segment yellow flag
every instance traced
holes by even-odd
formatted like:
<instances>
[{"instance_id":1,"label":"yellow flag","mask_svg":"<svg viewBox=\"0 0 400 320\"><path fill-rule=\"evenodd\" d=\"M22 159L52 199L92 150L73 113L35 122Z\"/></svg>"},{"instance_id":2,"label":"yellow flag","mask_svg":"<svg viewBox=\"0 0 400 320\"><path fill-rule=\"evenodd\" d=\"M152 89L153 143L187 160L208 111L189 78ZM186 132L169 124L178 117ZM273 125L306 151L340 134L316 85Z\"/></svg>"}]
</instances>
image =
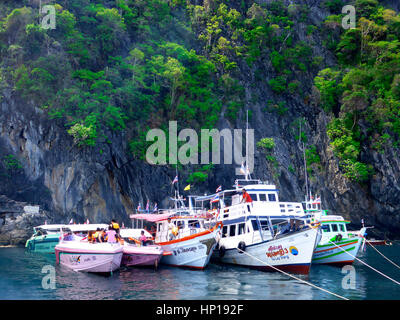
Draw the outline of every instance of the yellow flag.
<instances>
[{"instance_id":1,"label":"yellow flag","mask_svg":"<svg viewBox=\"0 0 400 320\"><path fill-rule=\"evenodd\" d=\"M187 185L184 189L184 191L190 190L190 185L191 184Z\"/></svg>"}]
</instances>

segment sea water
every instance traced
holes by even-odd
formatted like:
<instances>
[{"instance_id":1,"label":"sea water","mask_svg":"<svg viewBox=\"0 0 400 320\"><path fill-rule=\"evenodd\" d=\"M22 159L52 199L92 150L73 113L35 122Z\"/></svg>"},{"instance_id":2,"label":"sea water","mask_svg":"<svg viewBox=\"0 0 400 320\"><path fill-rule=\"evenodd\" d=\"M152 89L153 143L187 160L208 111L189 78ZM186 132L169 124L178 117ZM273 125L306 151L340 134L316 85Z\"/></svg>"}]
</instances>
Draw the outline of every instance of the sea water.
<instances>
[{"instance_id":1,"label":"sea water","mask_svg":"<svg viewBox=\"0 0 400 320\"><path fill-rule=\"evenodd\" d=\"M338 298L280 273L259 271L241 267L210 263L204 271L191 270L160 265L157 270L140 268L122 268L109 276L76 272L55 264L55 255L28 252L23 248L0 248L0 300L67 299L84 300L119 299L174 300L283 300L321 300ZM350 270L332 266L312 265L309 276L298 276L303 280L347 298L359 300L368 299L400 299L400 286L356 261L353 265L354 269ZM366 247L366 251L358 253L359 258L400 283L400 269L388 262L370 247ZM400 266L400 245L395 244L391 246L377 246L376 248ZM354 271L354 282L349 281L350 271ZM46 280L53 275L52 282ZM53 289L48 283L54 284Z\"/></svg>"}]
</instances>

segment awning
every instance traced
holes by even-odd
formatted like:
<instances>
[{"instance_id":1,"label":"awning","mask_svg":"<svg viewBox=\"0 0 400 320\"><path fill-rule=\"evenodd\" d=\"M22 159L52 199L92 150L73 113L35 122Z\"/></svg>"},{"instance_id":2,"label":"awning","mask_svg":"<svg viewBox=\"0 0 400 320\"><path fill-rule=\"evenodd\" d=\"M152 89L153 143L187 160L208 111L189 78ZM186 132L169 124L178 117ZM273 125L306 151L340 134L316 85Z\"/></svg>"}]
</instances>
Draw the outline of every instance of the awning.
<instances>
[{"instance_id":1,"label":"awning","mask_svg":"<svg viewBox=\"0 0 400 320\"><path fill-rule=\"evenodd\" d=\"M151 222L156 222L160 221L165 220L176 213L172 212L168 212L170 213L158 214L131 214L130 217L132 219L136 219L143 220Z\"/></svg>"}]
</instances>

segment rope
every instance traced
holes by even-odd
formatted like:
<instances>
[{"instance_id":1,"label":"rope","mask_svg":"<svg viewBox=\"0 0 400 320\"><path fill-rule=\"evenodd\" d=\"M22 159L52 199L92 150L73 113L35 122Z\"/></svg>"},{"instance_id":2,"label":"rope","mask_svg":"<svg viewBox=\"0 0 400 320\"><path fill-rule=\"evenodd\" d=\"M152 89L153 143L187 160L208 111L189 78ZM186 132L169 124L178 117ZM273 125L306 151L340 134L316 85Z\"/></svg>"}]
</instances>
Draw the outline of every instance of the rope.
<instances>
[{"instance_id":1,"label":"rope","mask_svg":"<svg viewBox=\"0 0 400 320\"><path fill-rule=\"evenodd\" d=\"M395 263L388 258L384 255L377 249L371 244L371 242L364 237L363 237L368 244L375 250L384 258L395 266L400 269L400 266Z\"/></svg>"},{"instance_id":2,"label":"rope","mask_svg":"<svg viewBox=\"0 0 400 320\"><path fill-rule=\"evenodd\" d=\"M371 266L353 255L348 252L342 248L338 246L334 243L332 241L328 240L328 242L332 243L335 246L349 255L366 266L370 268L376 272L380 274L393 282L399 285L400 285L400 282L397 281L393 279L376 269Z\"/></svg>"},{"instance_id":3,"label":"rope","mask_svg":"<svg viewBox=\"0 0 400 320\"><path fill-rule=\"evenodd\" d=\"M243 253L256 260L267 266L272 268L288 276L306 284L310 286L323 291L339 298L345 300L349 300L349 299L327 290L317 286L311 283L297 277L275 267L271 265L244 251L239 248L236 249L240 250Z\"/></svg>"}]
</instances>

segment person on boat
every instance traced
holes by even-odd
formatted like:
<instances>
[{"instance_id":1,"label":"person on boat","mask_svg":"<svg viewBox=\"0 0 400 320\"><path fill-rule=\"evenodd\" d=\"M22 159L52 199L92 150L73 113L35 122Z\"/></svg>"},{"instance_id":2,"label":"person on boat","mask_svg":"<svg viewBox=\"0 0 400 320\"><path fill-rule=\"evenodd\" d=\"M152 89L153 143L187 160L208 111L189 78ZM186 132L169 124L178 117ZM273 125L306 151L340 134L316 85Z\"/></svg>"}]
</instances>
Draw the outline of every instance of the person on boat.
<instances>
[{"instance_id":1,"label":"person on boat","mask_svg":"<svg viewBox=\"0 0 400 320\"><path fill-rule=\"evenodd\" d=\"M168 218L168 227L169 239L170 241L174 239L175 239L175 238L177 234L177 228L175 224L171 222L171 220L172 219Z\"/></svg>"},{"instance_id":2,"label":"person on boat","mask_svg":"<svg viewBox=\"0 0 400 320\"><path fill-rule=\"evenodd\" d=\"M115 230L109 228L106 232L107 238L107 242L112 243L116 243L117 241L117 234Z\"/></svg>"},{"instance_id":3,"label":"person on boat","mask_svg":"<svg viewBox=\"0 0 400 320\"><path fill-rule=\"evenodd\" d=\"M101 229L99 228L97 228L95 233L93 235L93 242L100 242L99 239L99 238L101 234Z\"/></svg>"},{"instance_id":4,"label":"person on boat","mask_svg":"<svg viewBox=\"0 0 400 320\"><path fill-rule=\"evenodd\" d=\"M112 219L110 224L110 228L116 231L117 234L121 233L120 232L120 227L118 223L113 219Z\"/></svg>"},{"instance_id":5,"label":"person on boat","mask_svg":"<svg viewBox=\"0 0 400 320\"><path fill-rule=\"evenodd\" d=\"M246 202L251 202L254 200L252 200L250 195L249 195L245 189L243 189L242 202L242 203L244 202L248 203Z\"/></svg>"},{"instance_id":6,"label":"person on boat","mask_svg":"<svg viewBox=\"0 0 400 320\"><path fill-rule=\"evenodd\" d=\"M145 235L143 229L141 232L141 236L139 238L140 242L141 240L141 245L144 246L148 245L147 244L147 237Z\"/></svg>"}]
</instances>

